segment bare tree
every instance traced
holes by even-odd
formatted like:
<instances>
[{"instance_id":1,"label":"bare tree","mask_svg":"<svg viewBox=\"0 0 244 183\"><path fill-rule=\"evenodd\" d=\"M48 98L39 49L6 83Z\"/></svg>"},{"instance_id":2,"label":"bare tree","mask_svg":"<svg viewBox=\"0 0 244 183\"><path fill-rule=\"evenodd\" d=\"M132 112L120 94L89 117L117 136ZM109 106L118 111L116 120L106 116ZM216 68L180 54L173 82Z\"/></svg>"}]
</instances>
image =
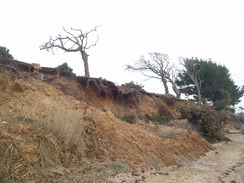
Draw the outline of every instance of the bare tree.
<instances>
[{"instance_id":1,"label":"bare tree","mask_svg":"<svg viewBox=\"0 0 244 183\"><path fill-rule=\"evenodd\" d=\"M197 90L198 96L198 104L201 104L202 100L201 93L201 88L203 81L199 75L198 73L197 62L194 61L194 60L186 58L187 59L181 59L180 61L184 68L183 73L190 77L190 78L195 85Z\"/></svg>"},{"instance_id":2,"label":"bare tree","mask_svg":"<svg viewBox=\"0 0 244 183\"><path fill-rule=\"evenodd\" d=\"M53 39L50 35L49 41L40 46L40 50L48 50L46 51L52 50L53 54L55 48L63 50L66 52L80 52L82 59L84 63L85 77L90 77L88 61L88 56L89 56L86 51L86 50L91 48L92 46L96 46L97 43L99 39L97 36L97 40L92 44L88 44L88 37L92 32L97 31L97 27L94 28L87 32L82 32L82 30L78 29L71 28L69 29L63 27L63 30L66 35L65 36L61 36L60 34L54 38Z\"/></svg>"},{"instance_id":3,"label":"bare tree","mask_svg":"<svg viewBox=\"0 0 244 183\"><path fill-rule=\"evenodd\" d=\"M173 68L170 64L168 55L166 54L159 53L155 52L151 53L149 53L150 59L147 59L143 56L141 56L139 60L135 62L135 66L127 64L126 66L126 70L137 71L141 72L141 73L149 79L153 78L160 79L164 86L166 95L167 94L169 94L168 82L172 83L173 88L175 86L176 87L174 91L178 91L174 81L175 81L172 76L173 72ZM179 95L180 94L176 95L179 96Z\"/></svg>"},{"instance_id":4,"label":"bare tree","mask_svg":"<svg viewBox=\"0 0 244 183\"><path fill-rule=\"evenodd\" d=\"M170 70L169 68L169 74L168 72L167 77L168 81L172 84L172 88L175 93L177 98L180 98L181 94L178 88L177 87L176 81L178 73L177 71L179 70L176 68L177 67L173 65L173 67L172 65Z\"/></svg>"}]
</instances>

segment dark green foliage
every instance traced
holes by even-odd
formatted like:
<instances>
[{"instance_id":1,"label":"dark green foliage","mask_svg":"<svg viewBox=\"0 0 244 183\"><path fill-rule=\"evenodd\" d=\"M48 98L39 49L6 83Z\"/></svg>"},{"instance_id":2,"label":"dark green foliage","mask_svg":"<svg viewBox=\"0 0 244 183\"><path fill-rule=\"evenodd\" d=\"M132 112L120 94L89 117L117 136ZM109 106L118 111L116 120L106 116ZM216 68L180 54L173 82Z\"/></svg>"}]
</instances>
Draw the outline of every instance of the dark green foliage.
<instances>
[{"instance_id":1,"label":"dark green foliage","mask_svg":"<svg viewBox=\"0 0 244 183\"><path fill-rule=\"evenodd\" d=\"M56 67L56 69L58 69L59 70L61 75L70 77L71 76L75 76L74 72L73 74L73 69L69 67L67 63L63 63L63 64Z\"/></svg>"},{"instance_id":2,"label":"dark green foliage","mask_svg":"<svg viewBox=\"0 0 244 183\"><path fill-rule=\"evenodd\" d=\"M201 87L201 94L204 99L214 105L216 110L222 110L227 109L231 106L238 104L240 100L244 93L244 87L241 88L237 86L231 78L229 71L225 66L219 65L215 63L210 60L206 60L195 58L191 58L196 64L197 73L199 77L203 81ZM181 92L187 94L185 95L190 95L197 99L197 92L196 87L191 80L190 77L183 73L179 73L179 78L176 82L179 87Z\"/></svg>"},{"instance_id":3,"label":"dark green foliage","mask_svg":"<svg viewBox=\"0 0 244 183\"><path fill-rule=\"evenodd\" d=\"M150 116L148 115L144 117L145 122L151 122L155 124L164 124L168 122L169 121L166 117L162 116Z\"/></svg>"},{"instance_id":4,"label":"dark green foliage","mask_svg":"<svg viewBox=\"0 0 244 183\"><path fill-rule=\"evenodd\" d=\"M56 69L57 69L64 72L71 72L72 74L73 69L69 67L67 63L66 62L56 67Z\"/></svg>"},{"instance_id":5,"label":"dark green foliage","mask_svg":"<svg viewBox=\"0 0 244 183\"><path fill-rule=\"evenodd\" d=\"M144 88L144 85L136 83L135 83L132 81L128 83L125 83L124 85L138 90L143 91L144 91L143 86Z\"/></svg>"},{"instance_id":6,"label":"dark green foliage","mask_svg":"<svg viewBox=\"0 0 244 183\"><path fill-rule=\"evenodd\" d=\"M178 110L181 114L181 118L183 119L187 119L190 123L194 124L205 139L210 142L215 142L223 140L225 140L225 138L223 134L221 132L221 121L222 123L220 116L215 112L210 110L198 109L192 107L188 107L184 106L185 107L179 107Z\"/></svg>"},{"instance_id":7,"label":"dark green foliage","mask_svg":"<svg viewBox=\"0 0 244 183\"><path fill-rule=\"evenodd\" d=\"M5 48L7 47L0 46L0 58L2 56L4 58L9 59L13 59L13 56L9 53L9 49Z\"/></svg>"}]
</instances>

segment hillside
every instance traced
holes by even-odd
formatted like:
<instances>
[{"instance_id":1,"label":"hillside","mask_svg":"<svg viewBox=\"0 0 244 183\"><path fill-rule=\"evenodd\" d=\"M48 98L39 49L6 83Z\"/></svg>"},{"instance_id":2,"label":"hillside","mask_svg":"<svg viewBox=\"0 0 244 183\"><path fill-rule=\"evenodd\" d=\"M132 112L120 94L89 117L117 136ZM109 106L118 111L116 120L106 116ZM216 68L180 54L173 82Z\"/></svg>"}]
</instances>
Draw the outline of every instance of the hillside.
<instances>
[{"instance_id":1,"label":"hillside","mask_svg":"<svg viewBox=\"0 0 244 183\"><path fill-rule=\"evenodd\" d=\"M208 143L202 138L188 129L162 125L155 125L155 120L160 119L158 123L162 123L179 118L181 114L176 110L176 106L185 106L192 105L187 102L173 97L148 93L124 86L117 86L113 83L102 79L67 76L63 73L59 73L56 69L48 68L43 68L38 72L33 72L29 63L0 59L0 134L1 148L0 180L4 181L41 182L53 181L64 182L77 180L86 182L104 179L108 176L117 173L130 171L135 172L143 168L159 168L169 165L181 165L186 161L195 159L203 155L211 149ZM126 117L132 117L138 121L130 123L125 122Z\"/></svg>"}]
</instances>

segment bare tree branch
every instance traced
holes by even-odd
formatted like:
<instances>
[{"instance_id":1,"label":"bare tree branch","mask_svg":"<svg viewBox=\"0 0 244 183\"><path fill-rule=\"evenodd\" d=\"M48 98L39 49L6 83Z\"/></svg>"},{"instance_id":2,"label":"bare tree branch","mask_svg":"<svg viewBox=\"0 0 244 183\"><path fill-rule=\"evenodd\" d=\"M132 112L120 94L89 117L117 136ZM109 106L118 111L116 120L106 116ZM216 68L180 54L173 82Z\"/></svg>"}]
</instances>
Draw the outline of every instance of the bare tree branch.
<instances>
[{"instance_id":1,"label":"bare tree branch","mask_svg":"<svg viewBox=\"0 0 244 183\"><path fill-rule=\"evenodd\" d=\"M186 59L188 58L184 59L183 59L180 61L183 66L184 66L185 70L183 72L188 76L189 76L192 81L196 86L198 95L198 104L201 104L202 99L201 95L201 91L202 83L204 82L198 74L197 65L197 63L190 59Z\"/></svg>"},{"instance_id":2,"label":"bare tree branch","mask_svg":"<svg viewBox=\"0 0 244 183\"><path fill-rule=\"evenodd\" d=\"M52 54L53 53L55 48L63 50L66 52L80 52L82 59L84 63L85 75L86 77L90 77L88 63L88 56L89 56L86 52L86 50L91 48L92 46L96 46L97 43L99 39L97 35L97 40L93 43L88 45L88 37L92 32L97 31L97 25L96 27L85 33L83 33L80 29L76 29L72 28L68 29L63 27L63 30L66 35L67 36L62 36L59 34L53 39L50 35L49 41L45 43L40 46L40 50L48 50L46 51L52 50Z\"/></svg>"},{"instance_id":3,"label":"bare tree branch","mask_svg":"<svg viewBox=\"0 0 244 183\"><path fill-rule=\"evenodd\" d=\"M126 70L131 71L138 71L147 78L147 80L152 78L159 79L161 80L164 86L166 95L167 94L169 94L169 91L167 83L168 82L172 83L172 86L174 83L174 88L173 88L177 95L178 98L180 95L175 83L175 80L171 79L171 76L173 72L173 68L174 67L170 66L169 58L167 54L158 53L156 52L152 52L154 53L149 53L150 58L148 59L147 59L143 56L139 57L141 58L135 62L134 66L132 65L127 64L126 66ZM150 73L152 74L147 74Z\"/></svg>"}]
</instances>

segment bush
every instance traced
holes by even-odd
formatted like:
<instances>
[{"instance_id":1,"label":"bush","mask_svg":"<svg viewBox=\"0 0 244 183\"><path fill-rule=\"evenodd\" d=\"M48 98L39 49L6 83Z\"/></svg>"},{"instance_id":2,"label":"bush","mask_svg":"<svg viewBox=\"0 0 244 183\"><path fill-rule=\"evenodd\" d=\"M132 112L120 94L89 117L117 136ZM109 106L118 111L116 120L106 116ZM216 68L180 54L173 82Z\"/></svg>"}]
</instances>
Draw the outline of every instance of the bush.
<instances>
[{"instance_id":1,"label":"bush","mask_svg":"<svg viewBox=\"0 0 244 183\"><path fill-rule=\"evenodd\" d=\"M128 87L129 87L142 91L144 91L143 86L144 88L144 85L136 83L135 83L132 81L128 83L123 84Z\"/></svg>"},{"instance_id":2,"label":"bush","mask_svg":"<svg viewBox=\"0 0 244 183\"><path fill-rule=\"evenodd\" d=\"M164 124L168 122L169 121L166 117L162 116L152 116L146 115L144 118L145 121L148 122L152 122L154 124Z\"/></svg>"},{"instance_id":3,"label":"bush","mask_svg":"<svg viewBox=\"0 0 244 183\"><path fill-rule=\"evenodd\" d=\"M200 131L200 132L205 139L210 142L215 142L223 140L225 140L224 136L221 132L220 125L221 121L217 118L219 118L217 113L215 113L209 110L197 109L192 107L188 107L184 106L185 107L179 107L178 110L181 114L181 119L186 119L191 123L197 126Z\"/></svg>"},{"instance_id":4,"label":"bush","mask_svg":"<svg viewBox=\"0 0 244 183\"><path fill-rule=\"evenodd\" d=\"M5 48L7 47L0 46L0 58L2 55L3 58L12 59L13 59L13 56L9 53L9 49Z\"/></svg>"},{"instance_id":5,"label":"bush","mask_svg":"<svg viewBox=\"0 0 244 183\"><path fill-rule=\"evenodd\" d=\"M69 67L67 63L63 63L63 64L56 67L56 69L58 69L59 70L61 75L66 76L70 76L68 77L72 76L75 76L74 72L73 74L73 69Z\"/></svg>"}]
</instances>

